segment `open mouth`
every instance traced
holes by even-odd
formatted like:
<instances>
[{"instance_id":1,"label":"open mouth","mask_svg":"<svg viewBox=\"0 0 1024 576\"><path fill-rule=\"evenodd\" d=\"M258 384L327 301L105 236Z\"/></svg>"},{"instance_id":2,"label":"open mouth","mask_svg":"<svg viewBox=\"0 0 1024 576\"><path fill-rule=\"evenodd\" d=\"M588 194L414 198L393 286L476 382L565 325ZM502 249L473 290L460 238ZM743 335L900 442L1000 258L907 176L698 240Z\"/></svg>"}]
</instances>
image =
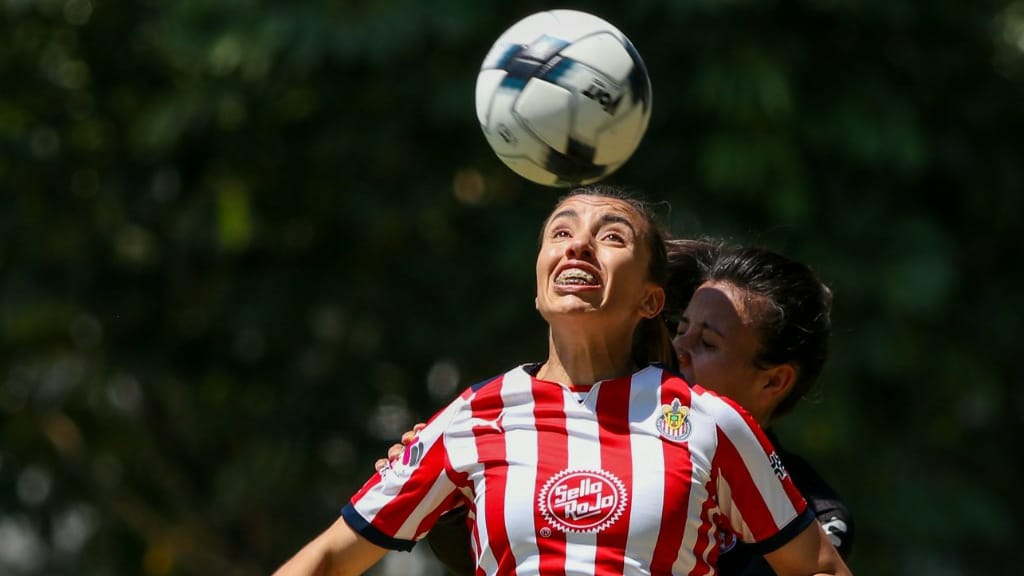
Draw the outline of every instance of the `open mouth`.
<instances>
[{"instance_id":1,"label":"open mouth","mask_svg":"<svg viewBox=\"0 0 1024 576\"><path fill-rule=\"evenodd\" d=\"M556 285L565 286L597 286L599 283L597 278L593 275L579 268L567 268L559 273L556 277L554 281Z\"/></svg>"}]
</instances>

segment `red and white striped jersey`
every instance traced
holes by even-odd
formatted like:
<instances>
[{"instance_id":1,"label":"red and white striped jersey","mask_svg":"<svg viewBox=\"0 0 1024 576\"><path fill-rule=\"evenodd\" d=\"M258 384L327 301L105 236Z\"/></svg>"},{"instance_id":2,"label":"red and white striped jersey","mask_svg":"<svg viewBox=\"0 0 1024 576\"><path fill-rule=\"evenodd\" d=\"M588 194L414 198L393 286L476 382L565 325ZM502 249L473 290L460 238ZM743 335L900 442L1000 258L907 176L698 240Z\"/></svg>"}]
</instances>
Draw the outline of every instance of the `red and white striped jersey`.
<instances>
[{"instance_id":1,"label":"red and white striped jersey","mask_svg":"<svg viewBox=\"0 0 1024 576\"><path fill-rule=\"evenodd\" d=\"M531 366L522 366L468 389L433 418L397 461L369 480L344 508L342 515L357 532L382 547L407 550L428 532L440 514L452 508L461 498L469 508L478 575L577 574L581 575L714 574L722 532L733 534L744 542L765 544L768 551L782 545L813 521L813 514L791 481L769 442L747 413L728 400L686 382L676 374L654 365L626 377L599 382L583 395L531 376Z\"/></svg>"}]
</instances>

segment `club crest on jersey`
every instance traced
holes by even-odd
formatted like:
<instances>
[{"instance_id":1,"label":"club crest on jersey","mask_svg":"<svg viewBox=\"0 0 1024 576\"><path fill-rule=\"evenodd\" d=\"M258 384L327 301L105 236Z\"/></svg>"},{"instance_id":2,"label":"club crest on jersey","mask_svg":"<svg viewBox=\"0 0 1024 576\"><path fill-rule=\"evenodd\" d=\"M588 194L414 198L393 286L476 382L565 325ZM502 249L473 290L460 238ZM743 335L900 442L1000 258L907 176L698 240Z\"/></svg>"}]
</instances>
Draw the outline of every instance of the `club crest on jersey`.
<instances>
[{"instance_id":1,"label":"club crest on jersey","mask_svg":"<svg viewBox=\"0 0 1024 576\"><path fill-rule=\"evenodd\" d=\"M662 413L656 422L656 426L660 434L664 437L672 441L680 442L685 441L689 437L691 430L691 424L689 420L689 408L682 405L679 399L675 398L670 405L662 405L661 409Z\"/></svg>"},{"instance_id":2,"label":"club crest on jersey","mask_svg":"<svg viewBox=\"0 0 1024 576\"><path fill-rule=\"evenodd\" d=\"M538 506L542 515L552 528L563 532L582 533L597 533L605 530L615 523L622 515L626 507L628 497L624 482L606 470L578 469L567 469L554 475L546 481L538 497Z\"/></svg>"}]
</instances>

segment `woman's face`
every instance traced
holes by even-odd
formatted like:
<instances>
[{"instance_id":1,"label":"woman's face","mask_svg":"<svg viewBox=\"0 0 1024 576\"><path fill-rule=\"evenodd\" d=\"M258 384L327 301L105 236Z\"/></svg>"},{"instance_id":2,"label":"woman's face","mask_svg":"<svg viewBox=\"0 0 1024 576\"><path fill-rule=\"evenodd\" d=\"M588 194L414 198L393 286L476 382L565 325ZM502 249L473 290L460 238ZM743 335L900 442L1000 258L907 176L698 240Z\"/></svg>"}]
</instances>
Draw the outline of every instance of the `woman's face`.
<instances>
[{"instance_id":1,"label":"woman's face","mask_svg":"<svg viewBox=\"0 0 1024 576\"><path fill-rule=\"evenodd\" d=\"M748 410L759 420L764 421L771 413L764 414L763 398L759 394L768 372L757 367L754 361L761 345L755 322L760 307L765 305L763 300L729 283L709 281L701 285L695 292L679 322L673 344L679 359L680 370L688 381L732 399Z\"/></svg>"},{"instance_id":2,"label":"woman's face","mask_svg":"<svg viewBox=\"0 0 1024 576\"><path fill-rule=\"evenodd\" d=\"M646 243L647 223L627 202L612 198L582 195L568 198L557 207L545 225L536 264L537 288L537 308L549 323L559 315L597 314L619 318L653 317L660 312L664 291L648 279L649 253Z\"/></svg>"}]
</instances>

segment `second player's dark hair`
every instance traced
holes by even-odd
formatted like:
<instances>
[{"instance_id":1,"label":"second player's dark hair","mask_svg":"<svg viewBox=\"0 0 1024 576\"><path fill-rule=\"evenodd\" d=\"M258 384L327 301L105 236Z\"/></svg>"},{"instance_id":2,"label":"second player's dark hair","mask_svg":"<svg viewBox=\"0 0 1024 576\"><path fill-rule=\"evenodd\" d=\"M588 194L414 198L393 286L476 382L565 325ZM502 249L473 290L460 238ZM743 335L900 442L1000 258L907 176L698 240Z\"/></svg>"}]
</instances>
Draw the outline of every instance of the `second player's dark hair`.
<instances>
[{"instance_id":1,"label":"second player's dark hair","mask_svg":"<svg viewBox=\"0 0 1024 576\"><path fill-rule=\"evenodd\" d=\"M797 365L797 375L793 389L777 406L773 416L780 416L792 410L798 400L806 395L820 375L829 353L831 334L831 313L832 293L809 266L770 250L759 248L719 248L707 271L706 280L727 282L762 299L765 305L752 307L760 338L761 347L755 361L761 368L791 362Z\"/></svg>"},{"instance_id":2,"label":"second player's dark hair","mask_svg":"<svg viewBox=\"0 0 1024 576\"><path fill-rule=\"evenodd\" d=\"M684 310L696 289L707 279L708 270L718 255L722 245L721 241L710 239L670 239L665 241L667 256L668 268L666 284L666 302L665 306L666 316L674 318Z\"/></svg>"}]
</instances>

